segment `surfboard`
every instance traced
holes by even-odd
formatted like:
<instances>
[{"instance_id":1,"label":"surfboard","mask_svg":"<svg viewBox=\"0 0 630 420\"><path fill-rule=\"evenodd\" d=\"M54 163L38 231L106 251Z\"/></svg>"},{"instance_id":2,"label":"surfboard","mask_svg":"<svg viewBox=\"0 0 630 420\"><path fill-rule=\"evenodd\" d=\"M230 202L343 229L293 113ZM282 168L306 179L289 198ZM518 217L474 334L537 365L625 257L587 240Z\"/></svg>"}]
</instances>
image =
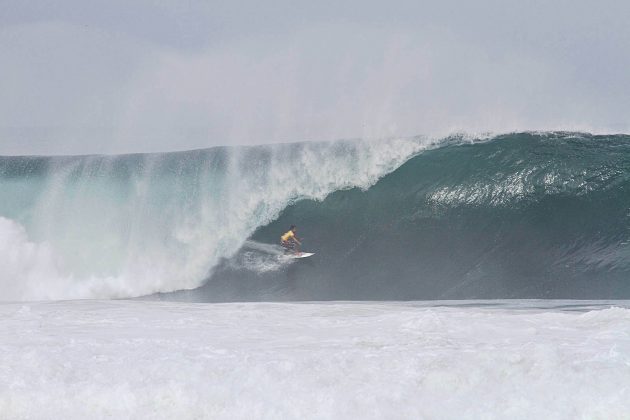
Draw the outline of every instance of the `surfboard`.
<instances>
[{"instance_id":1,"label":"surfboard","mask_svg":"<svg viewBox=\"0 0 630 420\"><path fill-rule=\"evenodd\" d=\"M315 253L302 252L298 254L287 254L287 257L292 258L304 258L309 257L315 254Z\"/></svg>"}]
</instances>

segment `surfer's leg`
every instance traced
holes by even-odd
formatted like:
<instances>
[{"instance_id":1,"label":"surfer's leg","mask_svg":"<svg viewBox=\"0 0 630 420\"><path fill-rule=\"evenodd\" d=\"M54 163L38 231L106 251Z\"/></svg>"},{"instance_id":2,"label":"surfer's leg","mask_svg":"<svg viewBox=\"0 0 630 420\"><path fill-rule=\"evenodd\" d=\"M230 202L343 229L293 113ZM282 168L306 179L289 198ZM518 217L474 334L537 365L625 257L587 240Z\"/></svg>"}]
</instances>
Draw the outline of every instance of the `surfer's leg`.
<instances>
[{"instance_id":1,"label":"surfer's leg","mask_svg":"<svg viewBox=\"0 0 630 420\"><path fill-rule=\"evenodd\" d=\"M294 253L294 243L287 241L285 242L281 242L281 245L284 249L286 253Z\"/></svg>"}]
</instances>

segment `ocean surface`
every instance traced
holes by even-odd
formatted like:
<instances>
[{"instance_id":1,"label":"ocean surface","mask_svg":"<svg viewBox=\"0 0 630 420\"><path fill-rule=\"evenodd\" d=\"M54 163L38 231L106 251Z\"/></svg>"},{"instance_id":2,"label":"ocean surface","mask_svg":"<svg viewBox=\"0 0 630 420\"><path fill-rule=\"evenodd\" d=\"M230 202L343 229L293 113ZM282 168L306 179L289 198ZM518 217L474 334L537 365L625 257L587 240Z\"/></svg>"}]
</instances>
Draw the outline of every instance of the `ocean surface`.
<instances>
[{"instance_id":1,"label":"ocean surface","mask_svg":"<svg viewBox=\"0 0 630 420\"><path fill-rule=\"evenodd\" d=\"M213 149L163 154L63 157L0 157L0 300L22 300L136 297L158 293L162 298L199 301L499 299L547 298L566 299L630 299L630 135L596 136L579 133L524 133L481 138L458 136L437 140L418 138L383 141L347 141ZM296 223L306 251L316 252L314 257L297 262L283 258L278 237Z\"/></svg>"},{"instance_id":2,"label":"ocean surface","mask_svg":"<svg viewBox=\"0 0 630 420\"><path fill-rule=\"evenodd\" d=\"M116 300L63 301L0 304L0 417L7 420L20 419L300 419L396 418L402 419L628 419L630 414L630 302L522 301L261 303L196 303Z\"/></svg>"},{"instance_id":3,"label":"ocean surface","mask_svg":"<svg viewBox=\"0 0 630 420\"><path fill-rule=\"evenodd\" d=\"M528 132L501 135L295 143L246 147L225 147L172 153L105 156L0 156L0 419L165 418L486 418L630 419L630 136L559 132ZM277 241L295 223L306 250L316 255L298 260L287 258Z\"/></svg>"}]
</instances>

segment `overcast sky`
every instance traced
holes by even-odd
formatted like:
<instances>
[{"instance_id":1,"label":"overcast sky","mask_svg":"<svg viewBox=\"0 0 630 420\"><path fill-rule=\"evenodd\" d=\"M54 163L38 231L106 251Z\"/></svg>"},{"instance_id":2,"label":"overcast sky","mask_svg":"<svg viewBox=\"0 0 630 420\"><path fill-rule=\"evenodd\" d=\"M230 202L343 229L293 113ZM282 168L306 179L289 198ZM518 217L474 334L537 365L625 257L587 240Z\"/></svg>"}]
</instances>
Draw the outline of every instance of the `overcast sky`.
<instances>
[{"instance_id":1,"label":"overcast sky","mask_svg":"<svg viewBox=\"0 0 630 420\"><path fill-rule=\"evenodd\" d=\"M470 132L561 129L597 132L630 132L630 1L537 0L419 1L271 1L249 2L113 0L0 0L0 154L67 154L181 150L229 144L248 144L362 137L373 138L422 134L438 137L452 132Z\"/></svg>"}]
</instances>

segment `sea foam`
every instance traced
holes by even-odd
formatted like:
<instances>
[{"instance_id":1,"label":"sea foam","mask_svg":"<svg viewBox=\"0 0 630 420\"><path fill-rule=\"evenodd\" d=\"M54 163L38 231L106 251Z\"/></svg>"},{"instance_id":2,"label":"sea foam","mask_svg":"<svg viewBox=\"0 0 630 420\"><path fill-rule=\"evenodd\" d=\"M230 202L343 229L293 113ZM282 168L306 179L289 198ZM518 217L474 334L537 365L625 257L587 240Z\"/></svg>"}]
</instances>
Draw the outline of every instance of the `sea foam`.
<instances>
[{"instance_id":1,"label":"sea foam","mask_svg":"<svg viewBox=\"0 0 630 420\"><path fill-rule=\"evenodd\" d=\"M0 304L0 411L2 418L63 419L148 418L154 419L241 418L404 418L477 419L586 418L625 419L630 411L630 310L609 303L577 308L574 301L568 311L556 310L567 302L492 302L322 303L280 304L276 303L190 304L138 301L78 301L64 302Z\"/></svg>"}]
</instances>

